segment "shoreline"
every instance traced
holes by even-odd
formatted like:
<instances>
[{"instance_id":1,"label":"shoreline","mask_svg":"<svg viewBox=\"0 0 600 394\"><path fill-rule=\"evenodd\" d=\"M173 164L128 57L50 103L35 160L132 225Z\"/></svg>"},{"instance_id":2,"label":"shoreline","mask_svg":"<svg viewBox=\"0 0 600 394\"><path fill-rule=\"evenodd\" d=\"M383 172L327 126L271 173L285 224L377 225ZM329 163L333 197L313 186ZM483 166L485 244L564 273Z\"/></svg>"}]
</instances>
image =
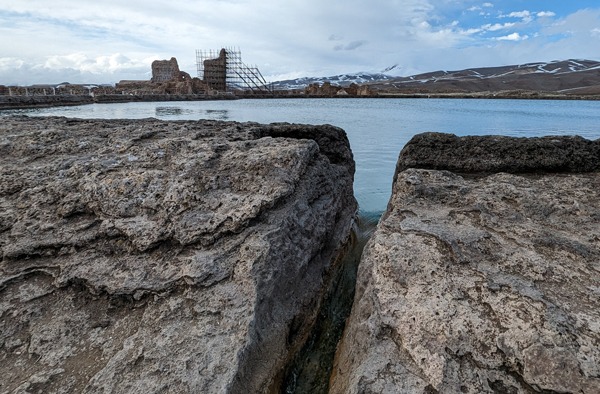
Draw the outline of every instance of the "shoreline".
<instances>
[{"instance_id":1,"label":"shoreline","mask_svg":"<svg viewBox=\"0 0 600 394\"><path fill-rule=\"evenodd\" d=\"M103 95L91 96L87 95L25 96L0 96L0 110L44 108L67 106L73 106L93 104L109 104L129 102L158 102L181 101L203 101L249 99L385 99L507 99L530 100L568 100L595 101L600 100L600 95L564 95L551 93L507 91L509 92L445 93L381 93L372 95L356 96L331 96L296 94L252 95L244 95L240 96L230 95L199 95L195 94L187 95L162 94L158 95Z\"/></svg>"},{"instance_id":2,"label":"shoreline","mask_svg":"<svg viewBox=\"0 0 600 394\"><path fill-rule=\"evenodd\" d=\"M218 96L198 95L182 95L163 94L159 95L98 95L94 96L86 95L51 95L46 96L42 95L36 96L0 96L0 110L21 109L46 108L66 106L74 106L94 104L107 104L133 102L157 102L180 101L230 100L234 100L238 97L223 95Z\"/></svg>"}]
</instances>

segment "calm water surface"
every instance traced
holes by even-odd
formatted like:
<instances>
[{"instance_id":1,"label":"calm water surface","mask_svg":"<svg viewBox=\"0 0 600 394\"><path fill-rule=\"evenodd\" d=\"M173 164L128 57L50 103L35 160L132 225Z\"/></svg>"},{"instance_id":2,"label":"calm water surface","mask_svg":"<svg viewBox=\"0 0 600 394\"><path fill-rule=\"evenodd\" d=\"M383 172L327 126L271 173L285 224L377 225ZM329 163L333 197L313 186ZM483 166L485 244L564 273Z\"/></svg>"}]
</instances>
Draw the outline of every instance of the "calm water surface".
<instances>
[{"instance_id":1,"label":"calm water surface","mask_svg":"<svg viewBox=\"0 0 600 394\"><path fill-rule=\"evenodd\" d=\"M153 117L168 120L194 120L201 119L251 121L263 123L280 122L322 124L333 124L346 130L350 141L356 163L355 191L363 216L378 216L385 208L391 192L391 183L398 154L406 142L415 134L426 131L446 132L461 135L485 135L536 136L565 134L582 136L589 139L600 139L600 101L494 100L456 99L262 99L255 100L97 104L82 106L26 110L4 111L0 115L23 114L34 116L45 116L52 115L85 118L142 118Z\"/></svg>"}]
</instances>

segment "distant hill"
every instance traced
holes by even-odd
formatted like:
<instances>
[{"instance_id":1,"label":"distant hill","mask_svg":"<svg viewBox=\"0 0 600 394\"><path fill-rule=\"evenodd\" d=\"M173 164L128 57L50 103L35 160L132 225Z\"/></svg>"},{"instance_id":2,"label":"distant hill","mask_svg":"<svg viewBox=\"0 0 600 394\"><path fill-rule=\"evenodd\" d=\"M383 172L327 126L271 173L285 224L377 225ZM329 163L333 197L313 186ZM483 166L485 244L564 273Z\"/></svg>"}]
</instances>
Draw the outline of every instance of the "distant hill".
<instances>
[{"instance_id":1,"label":"distant hill","mask_svg":"<svg viewBox=\"0 0 600 394\"><path fill-rule=\"evenodd\" d=\"M281 90L302 89L310 84L328 82L342 87L346 87L353 83L360 85L368 85L372 92L393 94L414 93L472 93L487 92L524 91L581 95L600 95L600 62L589 60L574 60L569 60L494 67L476 68L454 71L438 71L405 77L396 77L381 73L365 73L345 74L328 77L310 77L274 82L273 86L275 90Z\"/></svg>"},{"instance_id":2,"label":"distant hill","mask_svg":"<svg viewBox=\"0 0 600 394\"><path fill-rule=\"evenodd\" d=\"M333 85L344 87L350 86L352 83L359 84L382 82L390 80L395 77L380 73L376 73L358 72L360 73L347 74L343 74L327 77L306 77L288 80L278 81L271 84L275 90L284 90L303 89L309 85L315 83L321 84L325 82L329 82Z\"/></svg>"},{"instance_id":3,"label":"distant hill","mask_svg":"<svg viewBox=\"0 0 600 394\"><path fill-rule=\"evenodd\" d=\"M588 60L566 60L497 67L475 68L456 71L438 71L406 77L395 77L386 81L370 83L369 85L374 91L396 93L454 93L495 92L511 90L521 90L570 94L600 94L600 62Z\"/></svg>"}]
</instances>

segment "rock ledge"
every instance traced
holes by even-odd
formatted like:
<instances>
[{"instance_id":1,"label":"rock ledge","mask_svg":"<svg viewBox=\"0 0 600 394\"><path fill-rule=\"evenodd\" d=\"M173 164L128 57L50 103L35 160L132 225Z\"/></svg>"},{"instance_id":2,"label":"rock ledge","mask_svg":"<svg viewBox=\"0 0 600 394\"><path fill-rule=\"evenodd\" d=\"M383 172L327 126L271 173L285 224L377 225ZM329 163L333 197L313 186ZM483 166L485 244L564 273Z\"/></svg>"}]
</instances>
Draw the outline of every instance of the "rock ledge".
<instances>
[{"instance_id":1,"label":"rock ledge","mask_svg":"<svg viewBox=\"0 0 600 394\"><path fill-rule=\"evenodd\" d=\"M9 117L0 124L0 369L0 392L113 393L188 392L218 393L264 392L277 386L277 374L305 337L319 303L324 283L349 234L357 206L352 193L354 164L345 133L336 127L203 121L105 120Z\"/></svg>"},{"instance_id":2,"label":"rock ledge","mask_svg":"<svg viewBox=\"0 0 600 394\"><path fill-rule=\"evenodd\" d=\"M475 153L476 147L501 145L504 152L510 147L537 146L535 141L490 137L461 138L438 134L415 137L401 153L390 205L367 246L360 263L354 307L336 357L330 393L402 392L408 393L597 393L600 386L600 260L600 173L552 174L551 170L558 158L550 154L541 155L534 149L525 157L510 157L506 162L519 163L517 167L537 174L494 173L497 162L490 167ZM442 146L449 141L458 151L471 149L472 155L451 155L452 149L444 149L436 166L476 175L464 177L448 171L416 168L423 162L429 168L432 156L419 156L422 147L419 141L426 141L425 152L433 153L432 146ZM578 138L558 138L565 151L585 156L577 147L597 145L598 141L591 142ZM589 169L598 164L591 154L572 170ZM541 157L538 164L527 164L526 157Z\"/></svg>"}]
</instances>

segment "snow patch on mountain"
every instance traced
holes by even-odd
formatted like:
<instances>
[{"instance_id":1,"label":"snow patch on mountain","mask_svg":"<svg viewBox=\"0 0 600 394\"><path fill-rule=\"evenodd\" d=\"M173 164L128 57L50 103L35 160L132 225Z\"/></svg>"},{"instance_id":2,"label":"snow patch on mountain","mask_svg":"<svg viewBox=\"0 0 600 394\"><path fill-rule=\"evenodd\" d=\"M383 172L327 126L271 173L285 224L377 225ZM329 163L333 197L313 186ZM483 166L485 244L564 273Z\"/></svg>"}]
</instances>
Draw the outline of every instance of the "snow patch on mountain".
<instances>
[{"instance_id":1,"label":"snow patch on mountain","mask_svg":"<svg viewBox=\"0 0 600 394\"><path fill-rule=\"evenodd\" d=\"M343 74L327 77L306 77L274 82L271 84L275 90L301 90L311 84L317 83L321 85L326 82L342 87L347 87L353 84L359 85L364 84L399 87L414 84L445 84L457 81L471 83L475 81L497 81L512 80L525 78L529 75L562 77L574 73L588 72L600 69L600 62L590 60L570 59L561 61L539 62L505 66L475 68L453 71L442 70L404 77L394 76L384 73L393 70L397 70L402 67L396 64L387 68L381 73L360 72L349 74Z\"/></svg>"},{"instance_id":2,"label":"snow patch on mountain","mask_svg":"<svg viewBox=\"0 0 600 394\"><path fill-rule=\"evenodd\" d=\"M275 90L284 90L303 89L311 84L317 83L321 84L328 82L334 85L345 87L349 86L352 84L363 84L373 82L383 82L395 77L381 73L357 72L359 73L343 74L327 77L304 77L295 79L279 81L274 82L271 84Z\"/></svg>"}]
</instances>

